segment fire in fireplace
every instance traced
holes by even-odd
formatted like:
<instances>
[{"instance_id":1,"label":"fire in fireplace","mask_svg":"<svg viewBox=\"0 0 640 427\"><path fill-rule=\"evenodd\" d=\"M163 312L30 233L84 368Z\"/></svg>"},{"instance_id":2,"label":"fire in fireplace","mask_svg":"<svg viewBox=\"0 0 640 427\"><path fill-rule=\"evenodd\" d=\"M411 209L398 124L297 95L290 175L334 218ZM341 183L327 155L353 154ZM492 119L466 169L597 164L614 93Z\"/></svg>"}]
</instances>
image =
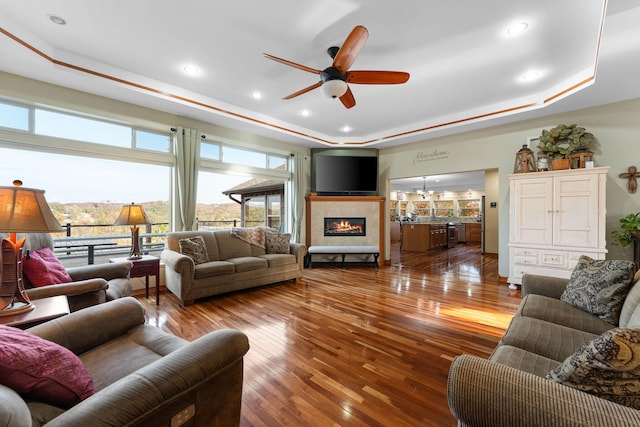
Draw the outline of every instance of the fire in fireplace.
<instances>
[{"instance_id":1,"label":"fire in fireplace","mask_svg":"<svg viewBox=\"0 0 640 427\"><path fill-rule=\"evenodd\" d=\"M339 218L324 217L324 236L366 236L366 218L353 218L337 217Z\"/></svg>"}]
</instances>

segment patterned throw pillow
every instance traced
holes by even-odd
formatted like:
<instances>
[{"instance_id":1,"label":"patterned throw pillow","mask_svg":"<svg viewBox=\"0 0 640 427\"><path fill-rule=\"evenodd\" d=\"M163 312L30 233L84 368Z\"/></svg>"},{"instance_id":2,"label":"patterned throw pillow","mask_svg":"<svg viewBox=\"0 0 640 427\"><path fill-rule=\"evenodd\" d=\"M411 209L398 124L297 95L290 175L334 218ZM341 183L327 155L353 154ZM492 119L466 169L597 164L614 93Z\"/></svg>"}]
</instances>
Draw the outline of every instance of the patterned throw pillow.
<instances>
[{"instance_id":1,"label":"patterned throw pillow","mask_svg":"<svg viewBox=\"0 0 640 427\"><path fill-rule=\"evenodd\" d=\"M287 233L280 233L274 229L267 229L266 238L266 252L273 254L290 254L290 243L291 235Z\"/></svg>"},{"instance_id":2,"label":"patterned throw pillow","mask_svg":"<svg viewBox=\"0 0 640 427\"><path fill-rule=\"evenodd\" d=\"M616 328L604 333L590 342L583 344L574 354L570 356L558 367L549 373L546 378L558 383L589 393L614 402L635 408L640 410L640 329Z\"/></svg>"},{"instance_id":3,"label":"patterned throw pillow","mask_svg":"<svg viewBox=\"0 0 640 427\"><path fill-rule=\"evenodd\" d=\"M201 236L194 236L194 237L182 239L179 240L180 251L181 253L190 257L193 259L195 264L201 264L209 261L209 257L204 240Z\"/></svg>"},{"instance_id":4,"label":"patterned throw pillow","mask_svg":"<svg viewBox=\"0 0 640 427\"><path fill-rule=\"evenodd\" d=\"M561 296L561 300L578 308L595 315L608 322L617 326L619 321L620 312L625 299L632 285L636 267L632 261L622 260L595 260L583 255L579 260L571 275L570 281Z\"/></svg>"}]
</instances>

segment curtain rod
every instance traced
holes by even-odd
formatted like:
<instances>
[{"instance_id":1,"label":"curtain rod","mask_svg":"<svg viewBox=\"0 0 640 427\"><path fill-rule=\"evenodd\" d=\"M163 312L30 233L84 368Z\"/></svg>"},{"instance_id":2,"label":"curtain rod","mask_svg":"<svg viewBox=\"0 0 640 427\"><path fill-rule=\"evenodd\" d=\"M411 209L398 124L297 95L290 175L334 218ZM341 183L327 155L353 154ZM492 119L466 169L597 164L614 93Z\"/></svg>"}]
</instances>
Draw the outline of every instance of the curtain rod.
<instances>
[{"instance_id":1,"label":"curtain rod","mask_svg":"<svg viewBox=\"0 0 640 427\"><path fill-rule=\"evenodd\" d=\"M169 129L173 132L176 132L177 130L177 129L172 127L172 128ZM206 135L201 135L201 138L206 139Z\"/></svg>"}]
</instances>

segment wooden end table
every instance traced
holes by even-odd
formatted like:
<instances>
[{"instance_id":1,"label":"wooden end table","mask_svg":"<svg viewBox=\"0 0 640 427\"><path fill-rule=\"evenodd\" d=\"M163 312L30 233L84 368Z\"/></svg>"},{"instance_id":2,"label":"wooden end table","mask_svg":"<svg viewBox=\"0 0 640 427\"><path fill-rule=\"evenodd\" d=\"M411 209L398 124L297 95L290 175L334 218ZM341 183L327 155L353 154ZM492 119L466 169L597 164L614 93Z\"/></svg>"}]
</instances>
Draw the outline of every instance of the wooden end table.
<instances>
[{"instance_id":1,"label":"wooden end table","mask_svg":"<svg viewBox=\"0 0 640 427\"><path fill-rule=\"evenodd\" d=\"M22 329L26 329L44 322L69 314L70 310L66 296L63 295L32 300L31 303L35 306L31 310L13 315L0 316L0 324L16 327Z\"/></svg>"},{"instance_id":2,"label":"wooden end table","mask_svg":"<svg viewBox=\"0 0 640 427\"><path fill-rule=\"evenodd\" d=\"M145 277L146 293L146 298L149 298L149 276L155 276L156 305L159 305L160 297L159 280L160 282L160 258L150 255L144 255L139 259L129 259L125 257L108 259L110 263L112 263L128 261L133 263L133 267L130 271L129 278L141 277Z\"/></svg>"}]
</instances>

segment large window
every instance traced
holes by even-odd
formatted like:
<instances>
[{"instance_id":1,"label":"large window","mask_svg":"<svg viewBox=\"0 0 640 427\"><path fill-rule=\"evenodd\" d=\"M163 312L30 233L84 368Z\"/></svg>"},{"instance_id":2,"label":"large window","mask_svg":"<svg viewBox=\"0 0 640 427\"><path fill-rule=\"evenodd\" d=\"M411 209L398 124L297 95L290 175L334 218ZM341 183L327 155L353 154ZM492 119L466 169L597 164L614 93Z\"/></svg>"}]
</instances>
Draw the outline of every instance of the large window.
<instances>
[{"instance_id":1,"label":"large window","mask_svg":"<svg viewBox=\"0 0 640 427\"><path fill-rule=\"evenodd\" d=\"M62 225L71 224L72 228L71 236L102 234L99 226L110 225L114 223L123 204L142 204L151 220L157 224L165 224L164 227L156 227L154 231L166 230L169 219L169 200L171 177L171 168L167 166L153 165L103 159L92 159L66 155L0 148L0 185L11 186L14 179L20 179L25 187L45 190L45 196L57 219ZM127 226L117 230L105 230L110 232L129 233Z\"/></svg>"},{"instance_id":2,"label":"large window","mask_svg":"<svg viewBox=\"0 0 640 427\"><path fill-rule=\"evenodd\" d=\"M228 228L234 226L241 226L241 220L242 214L240 204L223 194L224 191L234 187L247 180L247 176L239 176L227 175L220 173L206 172L200 171L198 178L198 187L196 213L200 228Z\"/></svg>"},{"instance_id":3,"label":"large window","mask_svg":"<svg viewBox=\"0 0 640 427\"><path fill-rule=\"evenodd\" d=\"M154 223L166 224L159 232L167 231L172 212L176 211L171 189L173 188L172 171L175 161L169 123L166 132L145 128L140 128L124 122L45 107L0 100L0 132L4 133L0 145L0 185L10 185L14 179L21 179L26 187L43 188L61 224L84 225L108 225L113 223L122 204L135 203L143 204ZM289 155L231 146L231 142L208 141L205 136L201 141L201 167L199 174L196 214L199 221L215 228L245 225L245 215L258 218L255 222L279 228L282 222L283 194L275 195L268 193L254 194L254 201L243 208L241 193L222 193L255 179L286 181L291 177L287 169Z\"/></svg>"},{"instance_id":4,"label":"large window","mask_svg":"<svg viewBox=\"0 0 640 427\"><path fill-rule=\"evenodd\" d=\"M204 139L201 142L201 158L219 161L230 164L242 165L266 169L272 169L287 170L287 156L263 152L241 148L233 147L217 142Z\"/></svg>"},{"instance_id":5,"label":"large window","mask_svg":"<svg viewBox=\"0 0 640 427\"><path fill-rule=\"evenodd\" d=\"M0 127L30 132L37 135L98 144L115 147L134 148L165 153L171 153L170 134L141 129L132 126L66 112L54 111L49 109L26 106L0 101Z\"/></svg>"},{"instance_id":6,"label":"large window","mask_svg":"<svg viewBox=\"0 0 640 427\"><path fill-rule=\"evenodd\" d=\"M6 104L0 103L0 127L4 127L14 129L25 131L29 130L29 110L28 108L10 104Z\"/></svg>"}]
</instances>

